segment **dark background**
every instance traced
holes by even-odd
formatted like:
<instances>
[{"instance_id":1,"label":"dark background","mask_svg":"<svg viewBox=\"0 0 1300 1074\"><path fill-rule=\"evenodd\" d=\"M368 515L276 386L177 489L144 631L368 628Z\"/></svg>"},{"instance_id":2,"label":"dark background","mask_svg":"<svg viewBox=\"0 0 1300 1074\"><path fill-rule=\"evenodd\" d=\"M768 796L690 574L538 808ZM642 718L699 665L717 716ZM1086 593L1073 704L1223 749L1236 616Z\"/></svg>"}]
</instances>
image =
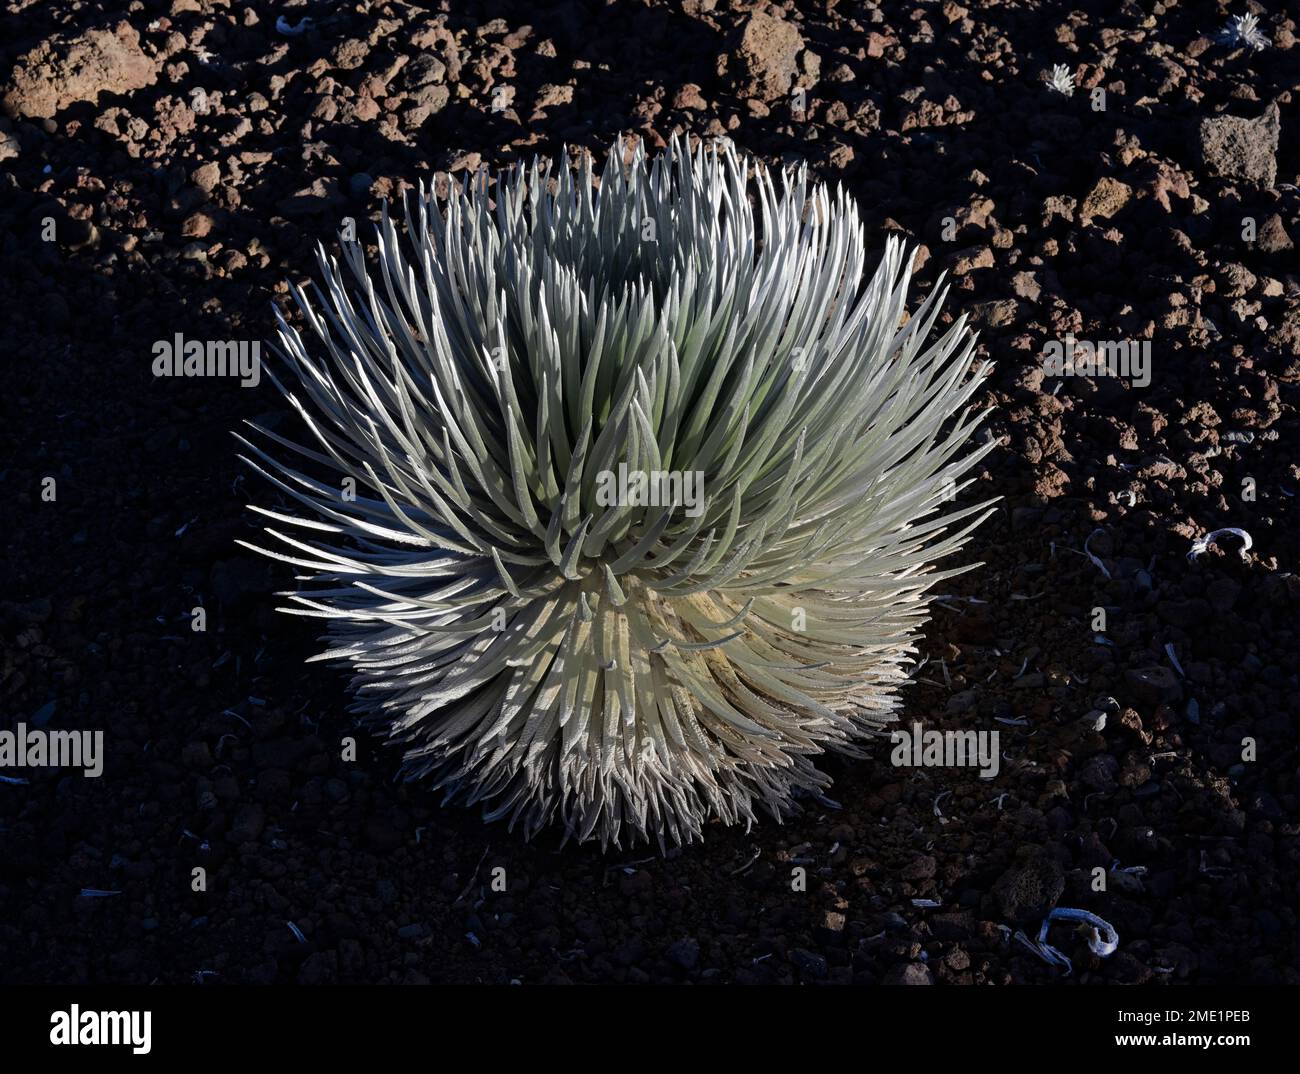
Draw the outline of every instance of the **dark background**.
<instances>
[{"instance_id":1,"label":"dark background","mask_svg":"<svg viewBox=\"0 0 1300 1074\"><path fill-rule=\"evenodd\" d=\"M1300 287L1292 242L1299 214L1295 23L1252 4L1274 46L1257 54L1213 42L1230 8L1210 3L813 3L775 8L705 2L410 5L6 0L0 37L0 241L4 313L0 496L5 568L0 604L0 694L5 722L106 730L106 775L25 771L29 785L0 783L0 982L1046 982L1061 976L1009 936L1036 929L1050 904L1091 908L1118 929L1119 953L1101 962L1066 928L1052 932L1083 983L1296 983L1296 451ZM997 369L981 402L1000 441L968 496L1004 500L963 555L985 565L949 586L958 598L935 608L904 720L1001 731L1007 761L991 784L966 771L893 769L883 747L871 762L828 761L836 803L746 831L710 827L705 844L676 852L564 847L555 831L531 843L393 779L398 756L364 736L356 764L340 761L338 739L352 732L342 672L302 662L317 649L313 625L271 611L292 578L234 545L257 534L246 502L274 503L274 492L238 464L230 432L242 419L289 420L271 384L153 379L151 344L160 338L269 339L286 282L310 275L313 247L352 215L364 239L380 199L433 172L502 165L568 144L601 153L620 130L658 146L674 132L723 135L769 162L800 159L858 197L873 247L895 231L922 245L918 294L950 271L949 313L970 312ZM1283 131L1275 182L1217 178L1197 125L1216 113L1254 118L1277 102ZM1152 339L1153 383L1042 379L1038 351L1069 331L1081 339ZM1246 562L1231 542L1189 563L1191 540L1216 526L1242 526L1255 540ZM1070 99L1046 91L1043 73L1067 63L1083 87ZM1094 644L1090 609L1108 608L1107 644ZM297 37L275 31L278 14L317 25ZM189 631L190 608L207 608L207 634ZM808 86L806 113L792 114L790 90ZM507 893L486 890L494 867L506 868ZM1088 884L1096 866L1112 870L1105 894ZM193 867L207 868L209 891L190 892ZM808 869L807 893L790 891L794 866ZM1256 243L1242 242L1243 215L1261 227ZM58 480L56 503L39 499L45 476ZM1107 89L1106 111L1090 108L1092 86ZM57 242L41 241L42 218L55 218Z\"/></svg>"}]
</instances>

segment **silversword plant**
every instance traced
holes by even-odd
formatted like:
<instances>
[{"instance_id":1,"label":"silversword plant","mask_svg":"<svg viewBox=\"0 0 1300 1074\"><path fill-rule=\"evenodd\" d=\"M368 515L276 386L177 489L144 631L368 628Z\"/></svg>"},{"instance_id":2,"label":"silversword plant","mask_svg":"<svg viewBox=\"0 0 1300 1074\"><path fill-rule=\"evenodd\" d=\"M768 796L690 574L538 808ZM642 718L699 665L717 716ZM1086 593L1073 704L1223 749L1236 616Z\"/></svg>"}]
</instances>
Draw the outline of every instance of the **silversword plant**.
<instances>
[{"instance_id":1,"label":"silversword plant","mask_svg":"<svg viewBox=\"0 0 1300 1074\"><path fill-rule=\"evenodd\" d=\"M1049 88L1067 97L1072 97L1076 87L1073 73L1065 64L1055 64L1047 80Z\"/></svg>"},{"instance_id":2,"label":"silversword plant","mask_svg":"<svg viewBox=\"0 0 1300 1074\"><path fill-rule=\"evenodd\" d=\"M1233 16L1219 34L1218 41L1233 47L1245 46L1257 51L1269 48L1270 41L1266 34L1259 28L1259 19L1254 13L1238 16Z\"/></svg>"},{"instance_id":3,"label":"silversword plant","mask_svg":"<svg viewBox=\"0 0 1300 1074\"><path fill-rule=\"evenodd\" d=\"M286 561L306 571L289 610L327 620L332 644L319 658L351 668L357 710L404 747L404 771L531 833L556 820L577 840L691 842L710 818L749 823L760 806L781 817L798 790L817 794L830 784L813 759L827 749L851 754L892 719L932 584L957 572L935 569L987 514L987 505L950 511L953 488L993 443L968 450L979 415L968 405L982 380L964 317L936 334L942 290L906 317L910 258L893 238L869 279L863 227L848 195L809 183L805 169L774 177L725 146L689 152L677 142L654 160L616 144L597 184L589 158L453 183L445 200L423 188L405 207L405 244L385 209L373 272L358 245L344 246L342 266L322 250L314 301L295 288L307 336L280 316L278 350L293 375L275 380L310 431L305 445L264 429L249 461L307 514L259 508ZM597 496L598 476L620 469L702 473L702 508Z\"/></svg>"}]
</instances>

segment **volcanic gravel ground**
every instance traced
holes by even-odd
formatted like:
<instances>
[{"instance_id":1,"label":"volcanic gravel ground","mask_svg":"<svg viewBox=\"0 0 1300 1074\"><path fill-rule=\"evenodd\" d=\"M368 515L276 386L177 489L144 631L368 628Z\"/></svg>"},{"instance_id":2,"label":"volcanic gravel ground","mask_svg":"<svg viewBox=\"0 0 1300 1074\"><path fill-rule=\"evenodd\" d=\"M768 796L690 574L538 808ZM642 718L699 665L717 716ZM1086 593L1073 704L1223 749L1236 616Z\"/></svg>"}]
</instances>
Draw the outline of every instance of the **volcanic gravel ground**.
<instances>
[{"instance_id":1,"label":"volcanic gravel ground","mask_svg":"<svg viewBox=\"0 0 1300 1074\"><path fill-rule=\"evenodd\" d=\"M1300 225L1296 23L1255 3L813 3L444 4L447 14L401 3L8 0L0 36L0 224L4 262L3 525L6 542L0 629L5 722L106 730L105 776L27 769L0 791L0 980L46 982L1297 982L1297 471L1300 287L1292 239ZM620 131L660 147L671 134L722 136L771 163L800 159L859 198L873 250L893 231L919 244L920 292L950 273L949 315L970 312L996 370L980 403L1000 444L960 499L1003 498L963 556L985 564L952 584L929 624L903 724L1001 731L1002 771L893 768L884 742L867 762L827 761L834 799L747 831L710 826L705 843L670 853L563 846L554 829L532 844L394 778L398 755L352 728L342 672L302 661L317 650L315 624L272 612L292 576L235 546L258 532L245 502L273 503L273 490L237 462L231 432L243 418L289 423L273 385L152 377L154 340L270 338L272 311L348 215L366 242L380 202L420 180L579 147L601 154ZM1079 340L1150 340L1151 381L1043 377L1041 348L1071 332ZM1075 960L1068 978L1012 937L1036 929L1051 905L1090 908L1116 927L1120 949L1103 961L1064 925L1051 940ZM1272 47L1257 51L1215 41L1229 15L1255 10ZM1189 562L1194 539L1226 525L1249 532L1252 548L1230 537ZM1073 97L1048 91L1044 75L1060 62L1076 76ZM361 735L355 763L339 755L346 734ZM189 612L206 607L208 632L190 631ZM190 890L194 867L207 869L207 893Z\"/></svg>"}]
</instances>

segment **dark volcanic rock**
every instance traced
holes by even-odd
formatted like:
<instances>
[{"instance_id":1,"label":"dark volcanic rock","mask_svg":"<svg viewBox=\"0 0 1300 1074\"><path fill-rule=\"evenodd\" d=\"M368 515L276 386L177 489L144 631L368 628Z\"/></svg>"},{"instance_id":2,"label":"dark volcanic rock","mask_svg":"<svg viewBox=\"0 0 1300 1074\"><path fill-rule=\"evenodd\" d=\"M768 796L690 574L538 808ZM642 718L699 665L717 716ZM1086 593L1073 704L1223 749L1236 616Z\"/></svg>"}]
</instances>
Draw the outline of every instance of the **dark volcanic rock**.
<instances>
[{"instance_id":1,"label":"dark volcanic rock","mask_svg":"<svg viewBox=\"0 0 1300 1074\"><path fill-rule=\"evenodd\" d=\"M129 23L122 21L111 30L94 29L70 40L56 38L42 44L20 59L6 88L3 99L3 110L10 116L30 118L50 118L74 102L97 100L101 94L125 94L155 84L158 72L157 65L141 48L139 34Z\"/></svg>"},{"instance_id":2,"label":"dark volcanic rock","mask_svg":"<svg viewBox=\"0 0 1300 1074\"><path fill-rule=\"evenodd\" d=\"M798 70L798 56L804 45L803 38L793 24L781 18L755 11L749 16L740 33L736 51L736 58L745 79L741 87L741 93L766 101L772 101L789 93L794 85Z\"/></svg>"},{"instance_id":3,"label":"dark volcanic rock","mask_svg":"<svg viewBox=\"0 0 1300 1074\"><path fill-rule=\"evenodd\" d=\"M1001 914L1007 920L1022 926L1037 925L1055 905L1065 888L1064 872L1059 862L1036 847L1021 848L1017 860L994 883L992 891Z\"/></svg>"},{"instance_id":4,"label":"dark volcanic rock","mask_svg":"<svg viewBox=\"0 0 1300 1074\"><path fill-rule=\"evenodd\" d=\"M1280 134L1280 113L1276 103L1272 103L1261 116L1252 119L1224 116L1203 120L1199 129L1200 151L1206 167L1212 175L1229 180L1240 180L1270 189L1276 181L1277 169L1276 155Z\"/></svg>"}]
</instances>

